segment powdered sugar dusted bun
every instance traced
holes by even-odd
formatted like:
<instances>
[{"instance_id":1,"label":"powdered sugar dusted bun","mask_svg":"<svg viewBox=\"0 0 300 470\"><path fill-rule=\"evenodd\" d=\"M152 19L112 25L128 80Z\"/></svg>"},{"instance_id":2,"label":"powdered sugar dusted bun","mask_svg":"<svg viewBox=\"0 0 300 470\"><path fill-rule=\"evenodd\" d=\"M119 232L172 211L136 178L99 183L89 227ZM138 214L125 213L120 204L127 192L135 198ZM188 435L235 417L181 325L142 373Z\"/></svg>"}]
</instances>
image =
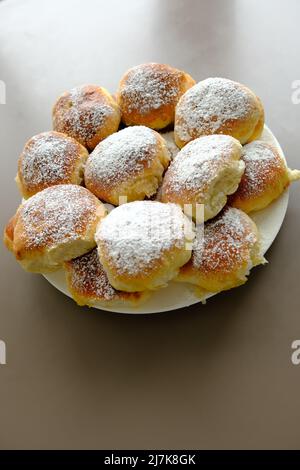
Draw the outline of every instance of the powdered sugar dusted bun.
<instances>
[{"instance_id":1,"label":"powdered sugar dusted bun","mask_svg":"<svg viewBox=\"0 0 300 470\"><path fill-rule=\"evenodd\" d=\"M178 205L172 204L164 204L153 201L137 201L122 205L110 212L97 228L96 237L100 260L107 274L109 280L115 289L131 292L157 289L166 286L169 281L177 275L179 268L189 260L191 255L191 247L189 242L193 239L193 227Z\"/></svg>"},{"instance_id":2,"label":"powdered sugar dusted bun","mask_svg":"<svg viewBox=\"0 0 300 470\"><path fill-rule=\"evenodd\" d=\"M242 159L245 164L245 171L243 175L237 191L229 198L229 204L233 206L241 209L247 213L265 208L274 200L278 198L291 182L300 178L300 171L287 168L286 164L279 154L277 149L265 142L259 141L254 141L244 146L242 152Z\"/></svg>"},{"instance_id":3,"label":"powdered sugar dusted bun","mask_svg":"<svg viewBox=\"0 0 300 470\"><path fill-rule=\"evenodd\" d=\"M74 300L80 305L87 305L93 307L105 306L128 305L132 307L137 306L149 296L144 292L134 292L130 293L126 292L118 291L112 287L102 266L99 259L97 248L94 248L93 250L77 258L67 262L64 265L66 273L66 277L69 290Z\"/></svg>"},{"instance_id":4,"label":"powdered sugar dusted bun","mask_svg":"<svg viewBox=\"0 0 300 470\"><path fill-rule=\"evenodd\" d=\"M18 208L14 222L12 250L23 268L32 272L49 272L57 269L66 261L81 255L92 249L95 245L94 237L97 224L107 214L104 205L92 194L85 188L75 185L60 185L47 188L31 197Z\"/></svg>"},{"instance_id":5,"label":"powdered sugar dusted bun","mask_svg":"<svg viewBox=\"0 0 300 470\"><path fill-rule=\"evenodd\" d=\"M210 292L214 293L233 288L243 284L247 281L247 277L252 267L266 262L260 252L259 234L255 223L243 212L238 209L227 207L214 219L206 223L204 227L204 232L198 231L194 243L193 251L191 259L186 265L181 268L179 275L176 280L182 282L188 282L197 286L200 297Z\"/></svg>"},{"instance_id":6,"label":"powdered sugar dusted bun","mask_svg":"<svg viewBox=\"0 0 300 470\"><path fill-rule=\"evenodd\" d=\"M88 189L101 199L114 205L118 205L120 196L126 196L128 202L136 200L142 200L147 196L149 197L156 193L158 187L162 179L162 174L169 164L170 156L164 140L156 131L143 126L133 126L122 130L108 137L96 147L87 160L85 171L85 184Z\"/></svg>"},{"instance_id":7,"label":"powdered sugar dusted bun","mask_svg":"<svg viewBox=\"0 0 300 470\"><path fill-rule=\"evenodd\" d=\"M54 130L64 133L74 138L91 151L98 143L109 135L117 131L120 123L120 112L117 103L105 88L94 85L81 85L63 93L57 100L53 108L53 126Z\"/></svg>"},{"instance_id":8,"label":"powdered sugar dusted bun","mask_svg":"<svg viewBox=\"0 0 300 470\"><path fill-rule=\"evenodd\" d=\"M123 77L120 82L117 94L117 100L121 110L123 122L127 125L144 125L156 129L160 129L165 127L174 122L175 107L179 99L195 82L189 74L165 64L151 63L146 63L134 67L128 70Z\"/></svg>"},{"instance_id":9,"label":"powdered sugar dusted bun","mask_svg":"<svg viewBox=\"0 0 300 470\"><path fill-rule=\"evenodd\" d=\"M83 168L88 155L87 149L74 139L69 137L64 134L53 131L41 133L31 138L26 144L19 158L16 180L23 197L27 198L48 187L59 184L81 184L83 177Z\"/></svg>"},{"instance_id":10,"label":"powdered sugar dusted bun","mask_svg":"<svg viewBox=\"0 0 300 470\"><path fill-rule=\"evenodd\" d=\"M185 93L177 104L175 116L175 140L177 145L181 148L187 143L196 138L204 135L217 134L227 134L234 137L244 144L260 137L264 126L264 111L260 99L247 87L237 82L222 78L209 78L200 82L191 88Z\"/></svg>"},{"instance_id":11,"label":"powdered sugar dusted bun","mask_svg":"<svg viewBox=\"0 0 300 470\"><path fill-rule=\"evenodd\" d=\"M170 165L164 177L162 185L159 192L159 199L163 202L170 202L180 204L184 209L184 205L188 204L192 205L193 218L197 212L197 204L204 204L204 220L208 220L218 214L225 205L227 201L227 196L235 192L241 179L244 169L245 164L240 159L242 145L235 139L226 135L212 135L199 138L191 142L180 151Z\"/></svg>"}]
</instances>

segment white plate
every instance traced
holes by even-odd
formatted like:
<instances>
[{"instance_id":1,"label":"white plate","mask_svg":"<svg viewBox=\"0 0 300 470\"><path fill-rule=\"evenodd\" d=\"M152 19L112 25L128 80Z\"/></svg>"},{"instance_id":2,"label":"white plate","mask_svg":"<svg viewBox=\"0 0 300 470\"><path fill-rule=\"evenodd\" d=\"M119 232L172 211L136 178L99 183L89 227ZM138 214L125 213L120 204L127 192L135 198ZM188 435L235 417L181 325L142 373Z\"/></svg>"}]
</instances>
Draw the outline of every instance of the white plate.
<instances>
[{"instance_id":1,"label":"white plate","mask_svg":"<svg viewBox=\"0 0 300 470\"><path fill-rule=\"evenodd\" d=\"M186 307L199 302L199 298L194 295L193 288L190 284L170 282L168 287L155 291L149 299L138 308L120 307L109 308L101 306L95 307L103 310L121 313L141 314L150 313L156 313L168 311ZM279 199L278 199L265 209L251 214L259 229L262 239L262 252L265 253L271 245L276 237L283 222L288 204L288 190L286 190ZM68 296L71 297L66 284L64 272L65 271L61 270L44 276L47 280L51 284L57 289ZM276 138L266 125L261 139L277 147L283 159L285 160L283 152ZM211 297L218 294L208 294L207 298ZM170 133L165 137L170 141Z\"/></svg>"}]
</instances>

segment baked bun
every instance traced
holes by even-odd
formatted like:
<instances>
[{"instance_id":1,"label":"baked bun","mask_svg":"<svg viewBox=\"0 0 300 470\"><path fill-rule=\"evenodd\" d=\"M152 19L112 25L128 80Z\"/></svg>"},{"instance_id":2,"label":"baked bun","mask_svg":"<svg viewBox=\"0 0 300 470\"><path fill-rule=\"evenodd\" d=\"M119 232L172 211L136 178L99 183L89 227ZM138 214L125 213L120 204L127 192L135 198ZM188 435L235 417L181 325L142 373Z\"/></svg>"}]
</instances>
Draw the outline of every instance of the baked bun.
<instances>
[{"instance_id":1,"label":"baked bun","mask_svg":"<svg viewBox=\"0 0 300 470\"><path fill-rule=\"evenodd\" d=\"M155 129L160 129L174 123L175 107L179 99L189 88L195 84L195 81L185 72L164 64L152 63L146 63L134 67L128 70L123 77L120 82L116 97L122 113L122 121L127 125L143 125Z\"/></svg>"},{"instance_id":2,"label":"baked bun","mask_svg":"<svg viewBox=\"0 0 300 470\"><path fill-rule=\"evenodd\" d=\"M159 197L162 202L170 202L180 204L183 208L187 204L192 205L192 214L195 219L197 212L197 204L204 204L204 220L208 220L218 214L225 205L227 201L227 196L235 192L241 179L244 169L245 164L240 159L242 146L237 140L232 137L225 135L213 135L199 138L191 142L179 152L175 158L171 163L164 177L162 185L159 192ZM202 222L197 217L197 222Z\"/></svg>"},{"instance_id":3,"label":"baked bun","mask_svg":"<svg viewBox=\"0 0 300 470\"><path fill-rule=\"evenodd\" d=\"M85 184L87 188L99 198L114 205L119 205L119 200L120 196L127 196L127 201L142 200L145 196L149 197L156 193L158 187L162 179L162 174L169 164L170 156L164 139L155 131L143 126L133 126L122 130L108 137L98 145L88 158L85 170Z\"/></svg>"},{"instance_id":4,"label":"baked bun","mask_svg":"<svg viewBox=\"0 0 300 470\"><path fill-rule=\"evenodd\" d=\"M247 277L252 267L266 262L260 252L259 234L255 223L243 212L236 208L226 207L216 218L208 222L204 226L204 232L198 229L194 243L194 247L191 259L186 265L182 267L176 280L182 282L190 282L198 287L197 291L200 297L204 296L209 293L214 293L230 289L243 284L247 281Z\"/></svg>"},{"instance_id":5,"label":"baked bun","mask_svg":"<svg viewBox=\"0 0 300 470\"><path fill-rule=\"evenodd\" d=\"M83 170L85 162L88 156L88 151L78 141L59 132L51 131L41 133L31 138L26 144L19 158L18 167L18 173L16 177L16 181L24 198L30 197L36 193L50 186L61 184L80 184L83 180Z\"/></svg>"},{"instance_id":6,"label":"baked bun","mask_svg":"<svg viewBox=\"0 0 300 470\"><path fill-rule=\"evenodd\" d=\"M13 238L11 249L22 266L26 271L41 273L54 271L62 266L63 262L84 254L93 248L96 244L94 238L96 226L106 213L104 205L85 188L75 185L57 185L45 189L30 198L20 206L12 223L14 227L10 230L6 228L5 235L7 245L7 238Z\"/></svg>"},{"instance_id":7,"label":"baked bun","mask_svg":"<svg viewBox=\"0 0 300 470\"><path fill-rule=\"evenodd\" d=\"M191 255L191 247L189 242L193 239L193 232L191 224L178 205L172 204L164 204L154 201L136 201L116 207L98 226L96 233L96 240L98 247L100 260L107 274L109 281L115 289L132 292L157 289L166 286L168 282L178 274L179 268L189 260Z\"/></svg>"},{"instance_id":8,"label":"baked bun","mask_svg":"<svg viewBox=\"0 0 300 470\"><path fill-rule=\"evenodd\" d=\"M176 107L175 118L175 139L176 143L180 148L192 140L203 135L218 134L225 134L233 136L243 144L259 138L263 130L264 124L264 111L260 100L250 89L239 83L223 78L209 78L200 82L188 90L181 98Z\"/></svg>"},{"instance_id":9,"label":"baked bun","mask_svg":"<svg viewBox=\"0 0 300 470\"><path fill-rule=\"evenodd\" d=\"M91 151L101 141L109 135L117 131L120 123L120 112L117 103L105 88L94 85L81 85L70 90L62 94L57 100L53 108L53 126L54 130L64 133L74 138Z\"/></svg>"},{"instance_id":10,"label":"baked bun","mask_svg":"<svg viewBox=\"0 0 300 470\"><path fill-rule=\"evenodd\" d=\"M73 260L65 262L64 267L65 267L67 284L71 295L78 305L87 305L91 307L126 305L133 307L138 305L148 297L148 293L142 292L122 292L114 289L109 282L106 274L100 262L96 247L93 250Z\"/></svg>"},{"instance_id":11,"label":"baked bun","mask_svg":"<svg viewBox=\"0 0 300 470\"><path fill-rule=\"evenodd\" d=\"M8 249L9 251L13 252L14 231L14 230L16 222L16 213L14 216L10 218L10 219L6 225L4 231L4 235L3 239L4 243Z\"/></svg>"},{"instance_id":12,"label":"baked bun","mask_svg":"<svg viewBox=\"0 0 300 470\"><path fill-rule=\"evenodd\" d=\"M171 160L173 160L180 150L177 146L174 139L174 131L169 131L165 132L161 131L160 133L161 135L164 139L166 143L170 156Z\"/></svg>"},{"instance_id":13,"label":"baked bun","mask_svg":"<svg viewBox=\"0 0 300 470\"><path fill-rule=\"evenodd\" d=\"M274 200L278 198L291 182L300 178L300 171L287 168L286 164L276 148L262 141L255 141L243 146L241 159L245 162L245 171L243 175L237 191L229 198L229 204L242 210L247 213L265 208Z\"/></svg>"}]
</instances>

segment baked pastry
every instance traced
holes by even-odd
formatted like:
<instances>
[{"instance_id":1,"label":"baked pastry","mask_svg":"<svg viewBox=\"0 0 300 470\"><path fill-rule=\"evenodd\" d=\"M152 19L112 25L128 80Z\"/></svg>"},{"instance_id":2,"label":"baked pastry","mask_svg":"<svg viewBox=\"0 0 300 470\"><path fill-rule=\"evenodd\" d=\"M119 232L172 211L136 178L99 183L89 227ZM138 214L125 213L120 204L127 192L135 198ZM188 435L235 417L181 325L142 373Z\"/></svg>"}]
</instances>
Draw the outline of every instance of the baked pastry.
<instances>
[{"instance_id":1,"label":"baked pastry","mask_svg":"<svg viewBox=\"0 0 300 470\"><path fill-rule=\"evenodd\" d=\"M4 235L3 240L5 245L8 249L9 251L13 252L14 231L16 220L16 213L14 216L10 218L4 229Z\"/></svg>"},{"instance_id":2,"label":"baked pastry","mask_svg":"<svg viewBox=\"0 0 300 470\"><path fill-rule=\"evenodd\" d=\"M71 185L58 185L47 188L31 197L19 207L14 219L9 223L5 230L4 240L8 248L12 250L16 258L26 271L41 273L53 271L61 267L64 261L70 260L91 250L96 244L94 238L96 227L99 221L105 216L106 212L104 205L84 187Z\"/></svg>"},{"instance_id":3,"label":"baked pastry","mask_svg":"<svg viewBox=\"0 0 300 470\"><path fill-rule=\"evenodd\" d=\"M162 179L162 174L169 164L170 156L164 139L155 131L143 126L133 126L122 130L108 137L96 147L87 160L85 171L85 184L88 189L101 199L115 205L119 205L119 198L126 196L128 202L136 200L143 200L145 196L149 197L156 193L158 186Z\"/></svg>"},{"instance_id":4,"label":"baked pastry","mask_svg":"<svg viewBox=\"0 0 300 470\"><path fill-rule=\"evenodd\" d=\"M200 136L214 134L225 134L233 136L243 144L259 138L262 132L264 125L264 111L260 99L247 87L239 83L223 78L209 78L200 82L188 90L181 98L176 106L175 119L175 140L177 145L181 148L190 141Z\"/></svg>"},{"instance_id":5,"label":"baked pastry","mask_svg":"<svg viewBox=\"0 0 300 470\"><path fill-rule=\"evenodd\" d=\"M212 135L199 138L191 142L182 149L171 163L164 177L162 185L159 193L159 197L162 202L170 202L180 204L183 208L188 204L192 206L192 214L195 219L197 212L197 205L204 204L204 220L208 220L218 214L225 205L227 201L227 196L235 192L241 179L245 166L244 162L240 160L242 146L237 140L230 136L224 135ZM197 222L201 222L197 216Z\"/></svg>"},{"instance_id":6,"label":"baked pastry","mask_svg":"<svg viewBox=\"0 0 300 470\"><path fill-rule=\"evenodd\" d=\"M57 100L53 108L53 129L66 134L74 138L91 151L98 143L109 135L117 131L120 123L120 110L115 100L105 88L94 85L81 85L63 93Z\"/></svg>"},{"instance_id":7,"label":"baked pastry","mask_svg":"<svg viewBox=\"0 0 300 470\"><path fill-rule=\"evenodd\" d=\"M174 136L174 131L170 131L164 132L161 131L160 133L164 139L166 143L167 147L169 151L171 160L173 160L180 150L175 143Z\"/></svg>"},{"instance_id":8,"label":"baked pastry","mask_svg":"<svg viewBox=\"0 0 300 470\"><path fill-rule=\"evenodd\" d=\"M237 190L229 199L229 204L242 210L247 213L265 208L274 200L278 198L291 182L300 179L300 170L290 170L276 148L263 141L255 141L243 146L241 159L245 162L245 171L243 175L239 186Z\"/></svg>"},{"instance_id":9,"label":"baked pastry","mask_svg":"<svg viewBox=\"0 0 300 470\"><path fill-rule=\"evenodd\" d=\"M98 227L96 233L96 239L100 260L108 277L109 281L115 289L132 292L157 289L166 286L169 281L177 275L179 268L189 260L191 255L191 241L194 235L190 220L184 215L180 207L174 204L164 204L154 201L135 201L118 207L108 214Z\"/></svg>"},{"instance_id":10,"label":"baked pastry","mask_svg":"<svg viewBox=\"0 0 300 470\"><path fill-rule=\"evenodd\" d=\"M125 305L132 307L138 306L143 301L148 298L148 293L144 292L124 292L115 290L109 282L106 274L100 262L96 247L93 250L75 259L65 262L64 267L65 267L67 284L71 295L78 305L87 305L91 307L107 306L110 307L118 305L120 306Z\"/></svg>"},{"instance_id":11,"label":"baked pastry","mask_svg":"<svg viewBox=\"0 0 300 470\"><path fill-rule=\"evenodd\" d=\"M174 123L175 107L179 99L195 82L189 74L165 64L151 63L146 63L134 67L128 70L122 78L120 82L116 97L122 113L122 121L127 125L144 125L156 129L160 129Z\"/></svg>"},{"instance_id":12,"label":"baked pastry","mask_svg":"<svg viewBox=\"0 0 300 470\"><path fill-rule=\"evenodd\" d=\"M192 283L197 287L198 296L203 297L209 293L214 293L230 289L243 284L247 281L247 277L252 267L267 262L261 254L258 230L255 224L249 216L238 209L227 206L215 219L211 220L204 225L204 230L197 230L192 256L190 260L186 265L182 267L176 281Z\"/></svg>"},{"instance_id":13,"label":"baked pastry","mask_svg":"<svg viewBox=\"0 0 300 470\"><path fill-rule=\"evenodd\" d=\"M23 197L27 198L48 187L59 184L80 184L83 180L83 171L85 162L88 156L88 151L80 143L64 134L53 131L41 133L31 138L26 144L19 158L18 167L18 172L16 177L16 181Z\"/></svg>"}]
</instances>

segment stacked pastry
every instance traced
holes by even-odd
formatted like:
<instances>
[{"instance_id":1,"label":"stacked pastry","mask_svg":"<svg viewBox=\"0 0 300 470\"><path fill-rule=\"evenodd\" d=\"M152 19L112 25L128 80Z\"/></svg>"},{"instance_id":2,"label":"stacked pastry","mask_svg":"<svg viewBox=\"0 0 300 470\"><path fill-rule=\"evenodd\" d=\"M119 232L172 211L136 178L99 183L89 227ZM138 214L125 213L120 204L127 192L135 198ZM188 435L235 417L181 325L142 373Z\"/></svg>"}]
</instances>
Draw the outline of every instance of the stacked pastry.
<instances>
[{"instance_id":1,"label":"stacked pastry","mask_svg":"<svg viewBox=\"0 0 300 470\"><path fill-rule=\"evenodd\" d=\"M300 178L300 171L290 170L275 148L259 140L264 126L264 112L260 99L246 86L224 78L210 78L197 83L185 72L163 64L149 63L134 67L126 72L114 97L104 88L93 85L83 85L61 94L53 108L53 130L36 135L27 142L20 156L16 180L24 200L5 228L4 241L24 269L31 272L44 273L64 268L70 293L78 304L93 306L127 304L134 306L145 300L152 291L164 287L172 280L194 284L200 299L210 292L219 292L245 283L252 267L265 262L260 249L260 236L253 220L246 214L262 209L278 198L292 181ZM169 138L173 128L174 140Z\"/></svg>"}]
</instances>

